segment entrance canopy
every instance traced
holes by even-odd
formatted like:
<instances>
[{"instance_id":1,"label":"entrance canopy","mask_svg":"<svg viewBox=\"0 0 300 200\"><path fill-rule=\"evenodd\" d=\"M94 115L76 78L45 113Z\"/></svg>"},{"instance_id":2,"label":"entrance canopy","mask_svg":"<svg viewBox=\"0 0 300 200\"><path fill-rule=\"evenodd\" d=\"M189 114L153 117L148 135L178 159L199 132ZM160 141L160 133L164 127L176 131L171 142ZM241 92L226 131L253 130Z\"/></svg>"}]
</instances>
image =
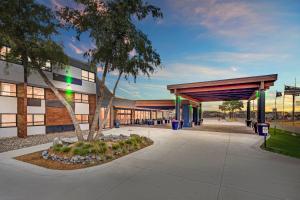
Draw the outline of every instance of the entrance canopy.
<instances>
[{"instance_id":1,"label":"entrance canopy","mask_svg":"<svg viewBox=\"0 0 300 200\"><path fill-rule=\"evenodd\" d=\"M256 90L266 90L273 86L275 81L277 80L277 74L273 74L269 75L238 78L221 80L201 82L198 82L182 84L168 85L167 88L170 92L189 100L196 102L224 101L231 100L250 100L256 98Z\"/></svg>"}]
</instances>

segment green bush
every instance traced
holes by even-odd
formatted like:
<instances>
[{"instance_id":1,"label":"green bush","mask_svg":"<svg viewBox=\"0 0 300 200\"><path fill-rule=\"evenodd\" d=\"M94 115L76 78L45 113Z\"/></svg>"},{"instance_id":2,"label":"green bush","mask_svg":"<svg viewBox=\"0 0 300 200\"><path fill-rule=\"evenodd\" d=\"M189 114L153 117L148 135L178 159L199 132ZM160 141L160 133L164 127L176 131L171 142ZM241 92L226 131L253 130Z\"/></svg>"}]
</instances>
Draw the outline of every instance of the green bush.
<instances>
[{"instance_id":1,"label":"green bush","mask_svg":"<svg viewBox=\"0 0 300 200\"><path fill-rule=\"evenodd\" d=\"M56 144L54 145L53 146L53 150L56 152L60 152L62 147L64 146L61 144Z\"/></svg>"},{"instance_id":2,"label":"green bush","mask_svg":"<svg viewBox=\"0 0 300 200\"><path fill-rule=\"evenodd\" d=\"M77 142L75 146L78 147L80 147L84 145L84 143L82 142Z\"/></svg>"},{"instance_id":3,"label":"green bush","mask_svg":"<svg viewBox=\"0 0 300 200\"><path fill-rule=\"evenodd\" d=\"M119 144L117 143L116 143L112 145L112 149L116 151L120 149L121 148Z\"/></svg>"},{"instance_id":4,"label":"green bush","mask_svg":"<svg viewBox=\"0 0 300 200\"><path fill-rule=\"evenodd\" d=\"M73 154L76 155L85 156L89 154L90 153L90 149L86 149L78 147L77 147L73 149Z\"/></svg>"},{"instance_id":5,"label":"green bush","mask_svg":"<svg viewBox=\"0 0 300 200\"><path fill-rule=\"evenodd\" d=\"M60 151L66 153L70 152L71 148L72 147L66 146L62 146L64 147L61 147Z\"/></svg>"}]
</instances>

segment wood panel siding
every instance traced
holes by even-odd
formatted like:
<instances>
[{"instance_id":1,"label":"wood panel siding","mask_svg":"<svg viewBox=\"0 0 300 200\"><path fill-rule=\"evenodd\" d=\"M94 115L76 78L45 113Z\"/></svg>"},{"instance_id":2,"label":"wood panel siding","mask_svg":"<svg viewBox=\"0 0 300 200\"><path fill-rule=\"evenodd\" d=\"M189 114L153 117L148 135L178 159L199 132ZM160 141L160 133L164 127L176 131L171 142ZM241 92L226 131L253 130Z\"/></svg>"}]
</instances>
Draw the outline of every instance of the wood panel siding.
<instances>
[{"instance_id":1,"label":"wood panel siding","mask_svg":"<svg viewBox=\"0 0 300 200\"><path fill-rule=\"evenodd\" d=\"M63 125L68 125L72 124L72 121L67 110L64 106L52 106L52 104L46 103L46 126ZM52 102L59 101L53 92L49 89L45 89L46 102ZM74 94L70 94L69 96L68 94L68 101L73 101L74 99ZM60 91L61 95L62 94L65 98L66 96L64 91Z\"/></svg>"}]
</instances>

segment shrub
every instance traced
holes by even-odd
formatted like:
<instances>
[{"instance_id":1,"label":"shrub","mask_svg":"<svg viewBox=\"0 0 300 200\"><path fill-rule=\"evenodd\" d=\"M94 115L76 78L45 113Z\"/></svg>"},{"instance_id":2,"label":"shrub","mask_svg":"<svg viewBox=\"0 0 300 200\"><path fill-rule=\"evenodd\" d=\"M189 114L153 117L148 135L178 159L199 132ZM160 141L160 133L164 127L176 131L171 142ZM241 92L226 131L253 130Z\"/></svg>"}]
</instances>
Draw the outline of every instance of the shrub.
<instances>
[{"instance_id":1,"label":"shrub","mask_svg":"<svg viewBox=\"0 0 300 200\"><path fill-rule=\"evenodd\" d=\"M130 138L136 141L136 143L141 143L142 142L142 138L138 135L134 134L132 134L131 133Z\"/></svg>"},{"instance_id":2,"label":"shrub","mask_svg":"<svg viewBox=\"0 0 300 200\"><path fill-rule=\"evenodd\" d=\"M119 141L118 143L121 148L123 148L125 146L125 142L123 141Z\"/></svg>"},{"instance_id":3,"label":"shrub","mask_svg":"<svg viewBox=\"0 0 300 200\"><path fill-rule=\"evenodd\" d=\"M106 143L101 141L97 141L91 146L93 146L92 149L92 153L103 154L105 154L107 152L108 148Z\"/></svg>"},{"instance_id":4,"label":"shrub","mask_svg":"<svg viewBox=\"0 0 300 200\"><path fill-rule=\"evenodd\" d=\"M115 151L120 149L121 148L119 144L117 143L116 143L112 145L112 149L115 150Z\"/></svg>"},{"instance_id":5,"label":"shrub","mask_svg":"<svg viewBox=\"0 0 300 200\"><path fill-rule=\"evenodd\" d=\"M84 143L82 142L77 142L75 146L78 147L80 147L84 145Z\"/></svg>"},{"instance_id":6,"label":"shrub","mask_svg":"<svg viewBox=\"0 0 300 200\"><path fill-rule=\"evenodd\" d=\"M78 147L77 147L73 149L73 154L77 155L84 156L88 155L90 153L90 149L86 149Z\"/></svg>"},{"instance_id":7,"label":"shrub","mask_svg":"<svg viewBox=\"0 0 300 200\"><path fill-rule=\"evenodd\" d=\"M66 153L70 152L71 148L72 147L66 146L62 146L64 147L61 147L60 151Z\"/></svg>"},{"instance_id":8,"label":"shrub","mask_svg":"<svg viewBox=\"0 0 300 200\"><path fill-rule=\"evenodd\" d=\"M54 145L53 146L53 150L56 152L60 152L62 147L64 146L61 144L56 144Z\"/></svg>"}]
</instances>

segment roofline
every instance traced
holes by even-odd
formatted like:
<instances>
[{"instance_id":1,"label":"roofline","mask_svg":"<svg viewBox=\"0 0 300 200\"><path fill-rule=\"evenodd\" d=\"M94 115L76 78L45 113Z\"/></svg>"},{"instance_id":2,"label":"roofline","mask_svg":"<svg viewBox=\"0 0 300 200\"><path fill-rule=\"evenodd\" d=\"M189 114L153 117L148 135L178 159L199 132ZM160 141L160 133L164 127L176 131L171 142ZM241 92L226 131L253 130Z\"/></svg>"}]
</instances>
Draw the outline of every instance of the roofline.
<instances>
[{"instance_id":1,"label":"roofline","mask_svg":"<svg viewBox=\"0 0 300 200\"><path fill-rule=\"evenodd\" d=\"M177 84L167 85L167 89L169 90L180 89L190 87L190 88L195 87L202 87L219 85L234 84L247 83L252 82L271 81L276 81L278 77L278 74L272 74L268 75L254 76L247 77L235 78L219 80L207 81L201 82L185 83L181 84Z\"/></svg>"}]
</instances>

